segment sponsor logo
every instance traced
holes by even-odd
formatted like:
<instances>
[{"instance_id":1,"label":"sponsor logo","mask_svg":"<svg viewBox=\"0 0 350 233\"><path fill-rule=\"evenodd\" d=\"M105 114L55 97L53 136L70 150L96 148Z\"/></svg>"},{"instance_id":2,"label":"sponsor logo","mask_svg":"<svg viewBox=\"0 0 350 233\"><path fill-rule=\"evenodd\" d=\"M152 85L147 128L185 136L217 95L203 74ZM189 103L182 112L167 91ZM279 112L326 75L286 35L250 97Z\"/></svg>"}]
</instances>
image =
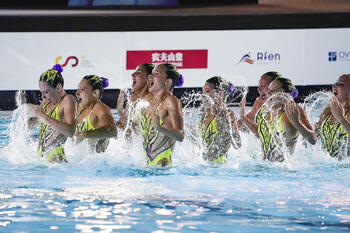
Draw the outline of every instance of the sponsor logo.
<instances>
[{"instance_id":1,"label":"sponsor logo","mask_svg":"<svg viewBox=\"0 0 350 233\"><path fill-rule=\"evenodd\" d=\"M328 52L328 61L332 62L341 61L350 61L350 49L349 51L345 51L342 50L338 51L332 51Z\"/></svg>"},{"instance_id":2,"label":"sponsor logo","mask_svg":"<svg viewBox=\"0 0 350 233\"><path fill-rule=\"evenodd\" d=\"M174 64L177 68L182 69L189 69L206 68L208 67L207 63L208 57L208 50L145 50L140 51L127 51L126 68L127 70L134 69L139 65L145 63L152 63L156 65L163 63L169 63Z\"/></svg>"},{"instance_id":3,"label":"sponsor logo","mask_svg":"<svg viewBox=\"0 0 350 233\"><path fill-rule=\"evenodd\" d=\"M88 59L86 59L86 56L81 56L79 60L76 56L70 56L68 57L64 60L62 56L57 56L55 60L55 64L59 64L63 67L77 67L80 63L80 67L84 67L86 68L93 67Z\"/></svg>"},{"instance_id":4,"label":"sponsor logo","mask_svg":"<svg viewBox=\"0 0 350 233\"><path fill-rule=\"evenodd\" d=\"M266 52L256 52L251 54L250 52L246 54L245 53L237 63L238 64L242 63L255 64L279 64L281 59L281 55L278 53L273 53L265 51Z\"/></svg>"},{"instance_id":5,"label":"sponsor logo","mask_svg":"<svg viewBox=\"0 0 350 233\"><path fill-rule=\"evenodd\" d=\"M337 52L329 52L328 55L328 61L336 61L337 59Z\"/></svg>"},{"instance_id":6,"label":"sponsor logo","mask_svg":"<svg viewBox=\"0 0 350 233\"><path fill-rule=\"evenodd\" d=\"M240 59L240 61L236 64L242 63L240 62L245 62L251 64L255 63L253 62L255 61L251 58L250 53L246 54Z\"/></svg>"}]
</instances>

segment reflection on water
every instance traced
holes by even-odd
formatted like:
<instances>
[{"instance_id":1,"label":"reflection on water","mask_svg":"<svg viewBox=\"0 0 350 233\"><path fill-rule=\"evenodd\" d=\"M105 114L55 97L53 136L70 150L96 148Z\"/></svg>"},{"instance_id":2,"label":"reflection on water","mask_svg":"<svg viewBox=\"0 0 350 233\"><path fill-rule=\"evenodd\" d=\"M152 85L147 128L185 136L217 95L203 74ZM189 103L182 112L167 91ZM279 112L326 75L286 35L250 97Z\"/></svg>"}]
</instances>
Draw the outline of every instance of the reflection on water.
<instances>
[{"instance_id":1,"label":"reflection on water","mask_svg":"<svg viewBox=\"0 0 350 233\"><path fill-rule=\"evenodd\" d=\"M261 228L272 230L311 231L326 230L333 231L350 230L350 188L347 180L349 176L348 167L325 165L329 173L315 175L315 171L319 172L320 168L311 171L307 169L297 171L271 170L258 168L251 171L238 170L234 173L222 174L216 177L208 175L221 168L207 168L207 171L197 171L197 175L183 175L175 168L172 175L155 175L144 178L136 177L91 177L72 184L77 177L73 176L62 181L57 180L56 185L67 188L48 188L15 187L15 183L11 184L6 188L2 186L0 194L1 203L0 210L0 226L10 232L14 229L20 229L24 230L31 226L39 232L45 232L49 229L61 231L90 232L190 232L194 230L201 232L229 232L233 229L255 231Z\"/></svg>"}]
</instances>

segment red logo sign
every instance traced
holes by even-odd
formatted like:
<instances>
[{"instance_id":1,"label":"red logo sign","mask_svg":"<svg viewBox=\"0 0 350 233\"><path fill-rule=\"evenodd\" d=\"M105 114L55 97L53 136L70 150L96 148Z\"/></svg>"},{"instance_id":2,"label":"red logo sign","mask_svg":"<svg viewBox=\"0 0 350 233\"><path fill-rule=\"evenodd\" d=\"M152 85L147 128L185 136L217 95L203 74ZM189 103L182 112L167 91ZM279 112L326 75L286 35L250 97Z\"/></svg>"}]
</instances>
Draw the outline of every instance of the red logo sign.
<instances>
[{"instance_id":1,"label":"red logo sign","mask_svg":"<svg viewBox=\"0 0 350 233\"><path fill-rule=\"evenodd\" d=\"M177 68L182 69L190 69L203 68L207 68L208 50L148 50L144 51L127 51L127 55L126 68L127 70L134 69L139 65L145 63L161 64L162 63L170 63L174 64Z\"/></svg>"}]
</instances>

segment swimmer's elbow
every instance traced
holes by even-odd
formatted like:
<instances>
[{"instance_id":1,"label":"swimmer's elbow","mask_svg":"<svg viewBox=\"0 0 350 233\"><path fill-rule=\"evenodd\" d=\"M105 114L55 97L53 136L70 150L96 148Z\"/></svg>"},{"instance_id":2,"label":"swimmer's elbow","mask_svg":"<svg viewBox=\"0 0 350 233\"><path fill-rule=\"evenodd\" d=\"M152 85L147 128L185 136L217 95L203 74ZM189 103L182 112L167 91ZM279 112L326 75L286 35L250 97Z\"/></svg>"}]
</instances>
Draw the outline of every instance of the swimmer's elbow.
<instances>
[{"instance_id":1,"label":"swimmer's elbow","mask_svg":"<svg viewBox=\"0 0 350 233\"><path fill-rule=\"evenodd\" d=\"M118 133L117 127L114 123L108 127L107 128L105 132L105 136L108 137L117 137L117 131Z\"/></svg>"},{"instance_id":2,"label":"swimmer's elbow","mask_svg":"<svg viewBox=\"0 0 350 233\"><path fill-rule=\"evenodd\" d=\"M178 136L177 141L178 141L182 142L184 139L184 133L182 130Z\"/></svg>"},{"instance_id":3,"label":"swimmer's elbow","mask_svg":"<svg viewBox=\"0 0 350 233\"><path fill-rule=\"evenodd\" d=\"M71 130L69 130L66 136L70 138L72 138L74 136L75 132L75 130L73 129Z\"/></svg>"},{"instance_id":4,"label":"swimmer's elbow","mask_svg":"<svg viewBox=\"0 0 350 233\"><path fill-rule=\"evenodd\" d=\"M73 124L69 124L68 127L67 132L65 134L67 137L72 138L75 134L76 130L76 126L74 122Z\"/></svg>"},{"instance_id":5,"label":"swimmer's elbow","mask_svg":"<svg viewBox=\"0 0 350 233\"><path fill-rule=\"evenodd\" d=\"M316 133L312 135L311 140L309 140L309 143L313 145L315 145L317 141L317 137Z\"/></svg>"},{"instance_id":6,"label":"swimmer's elbow","mask_svg":"<svg viewBox=\"0 0 350 233\"><path fill-rule=\"evenodd\" d=\"M117 137L118 136L118 132L117 127L113 127L112 132L112 137Z\"/></svg>"}]
</instances>

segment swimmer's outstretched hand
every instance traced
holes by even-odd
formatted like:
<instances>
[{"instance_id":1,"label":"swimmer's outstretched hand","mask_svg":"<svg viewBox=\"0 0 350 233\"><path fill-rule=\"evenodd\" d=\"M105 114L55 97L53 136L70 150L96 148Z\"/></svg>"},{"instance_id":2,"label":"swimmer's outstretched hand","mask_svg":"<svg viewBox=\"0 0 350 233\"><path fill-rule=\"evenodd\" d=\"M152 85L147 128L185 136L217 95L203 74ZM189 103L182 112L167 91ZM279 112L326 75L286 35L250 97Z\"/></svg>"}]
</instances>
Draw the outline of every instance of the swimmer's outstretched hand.
<instances>
[{"instance_id":1,"label":"swimmer's outstretched hand","mask_svg":"<svg viewBox=\"0 0 350 233\"><path fill-rule=\"evenodd\" d=\"M245 115L245 106L246 104L247 92L243 97L241 101L240 102L239 106L240 114L240 118L243 119Z\"/></svg>"},{"instance_id":2,"label":"swimmer's outstretched hand","mask_svg":"<svg viewBox=\"0 0 350 233\"><path fill-rule=\"evenodd\" d=\"M296 104L293 100L291 100L285 103L285 110L287 118L292 122L295 123L300 121L300 113L298 108Z\"/></svg>"},{"instance_id":3,"label":"swimmer's outstretched hand","mask_svg":"<svg viewBox=\"0 0 350 233\"><path fill-rule=\"evenodd\" d=\"M345 113L343 106L340 103L336 97L337 96L333 96L330 103L330 108L333 115L337 120L339 122L341 122L345 116L344 117Z\"/></svg>"},{"instance_id":4,"label":"swimmer's outstretched hand","mask_svg":"<svg viewBox=\"0 0 350 233\"><path fill-rule=\"evenodd\" d=\"M120 91L117 101L117 112L119 116L121 116L123 112L124 108L124 103L126 99L126 94L124 90L120 90Z\"/></svg>"},{"instance_id":5,"label":"swimmer's outstretched hand","mask_svg":"<svg viewBox=\"0 0 350 233\"><path fill-rule=\"evenodd\" d=\"M36 105L28 103L27 104L28 108L36 117L40 117L43 114L45 114L41 106L40 105Z\"/></svg>"}]
</instances>

